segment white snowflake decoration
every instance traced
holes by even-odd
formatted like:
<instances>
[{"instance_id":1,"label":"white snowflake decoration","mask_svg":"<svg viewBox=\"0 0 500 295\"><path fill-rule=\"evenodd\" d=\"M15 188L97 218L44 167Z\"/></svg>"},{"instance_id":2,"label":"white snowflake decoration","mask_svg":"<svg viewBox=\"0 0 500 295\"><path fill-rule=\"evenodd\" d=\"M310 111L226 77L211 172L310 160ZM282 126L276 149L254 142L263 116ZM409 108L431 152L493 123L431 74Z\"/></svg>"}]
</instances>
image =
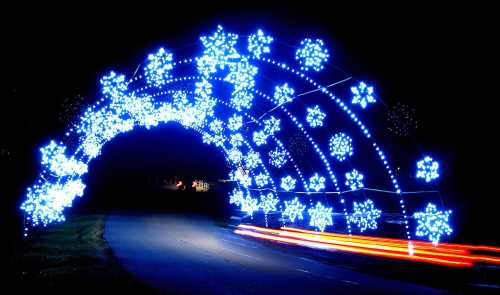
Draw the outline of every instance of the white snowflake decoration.
<instances>
[{"instance_id":1,"label":"white snowflake decoration","mask_svg":"<svg viewBox=\"0 0 500 295\"><path fill-rule=\"evenodd\" d=\"M167 52L164 48L160 48L157 53L148 55L148 63L144 69L144 71L147 83L156 87L161 87L166 83L167 79L171 78L170 72L173 68L172 61L173 57L172 54Z\"/></svg>"},{"instance_id":2,"label":"white snowflake decoration","mask_svg":"<svg viewBox=\"0 0 500 295\"><path fill-rule=\"evenodd\" d=\"M419 237L426 237L436 246L439 242L439 241L443 235L450 235L453 231L449 223L449 217L452 212L451 210L443 211L438 211L435 205L429 202L424 212L416 212L413 216L416 220L418 224L416 231L416 235Z\"/></svg>"},{"instance_id":3,"label":"white snowflake decoration","mask_svg":"<svg viewBox=\"0 0 500 295\"><path fill-rule=\"evenodd\" d=\"M309 124L311 128L314 128L323 126L323 122L326 116L327 115L323 112L322 112L318 105L316 105L312 108L307 108L307 115L306 120Z\"/></svg>"},{"instance_id":4,"label":"white snowflake decoration","mask_svg":"<svg viewBox=\"0 0 500 295\"><path fill-rule=\"evenodd\" d=\"M244 195L242 191L237 189L234 189L230 195L229 203L232 204L237 205L235 206L240 206L243 199L244 199Z\"/></svg>"},{"instance_id":5,"label":"white snowflake decoration","mask_svg":"<svg viewBox=\"0 0 500 295\"><path fill-rule=\"evenodd\" d=\"M229 150L228 155L228 159L235 164L237 164L241 162L243 158L243 155L241 151L236 148L232 148L234 149Z\"/></svg>"},{"instance_id":6,"label":"white snowflake decoration","mask_svg":"<svg viewBox=\"0 0 500 295\"><path fill-rule=\"evenodd\" d=\"M263 131L262 130L260 131L255 131L253 134L253 140L257 146L260 146L266 144L267 142L268 135Z\"/></svg>"},{"instance_id":7,"label":"white snowflake decoration","mask_svg":"<svg viewBox=\"0 0 500 295\"><path fill-rule=\"evenodd\" d=\"M317 72L321 71L324 67L324 64L328 61L329 57L328 51L325 47L324 42L320 39L316 39L314 40L307 38L301 41L300 46L296 53L295 57L301 66L301 70L308 71L312 69Z\"/></svg>"},{"instance_id":8,"label":"white snowflake decoration","mask_svg":"<svg viewBox=\"0 0 500 295\"><path fill-rule=\"evenodd\" d=\"M280 168L284 166L287 162L288 161L286 151L283 149L279 147L278 147L273 150L269 152L269 163L275 167Z\"/></svg>"},{"instance_id":9,"label":"white snowflake decoration","mask_svg":"<svg viewBox=\"0 0 500 295\"><path fill-rule=\"evenodd\" d=\"M261 195L260 198L261 200L259 206L261 208L265 214L268 214L269 212L276 211L276 206L279 201L279 199L275 197L273 193L269 193L265 195Z\"/></svg>"},{"instance_id":10,"label":"white snowflake decoration","mask_svg":"<svg viewBox=\"0 0 500 295\"><path fill-rule=\"evenodd\" d=\"M326 226L330 226L333 225L333 214L332 212L333 208L323 206L319 201L314 208L310 208L308 211L309 217L310 215L310 220L309 225L314 227L321 231L322 232L325 230Z\"/></svg>"},{"instance_id":11,"label":"white snowflake decoration","mask_svg":"<svg viewBox=\"0 0 500 295\"><path fill-rule=\"evenodd\" d=\"M263 121L264 125L264 132L269 135L273 134L279 131L280 131L280 119L278 119L273 116L270 117L270 118Z\"/></svg>"},{"instance_id":12,"label":"white snowflake decoration","mask_svg":"<svg viewBox=\"0 0 500 295\"><path fill-rule=\"evenodd\" d=\"M270 51L270 46L268 46L272 43L273 39L271 36L265 35L263 31L259 29L257 33L253 34L248 37L248 51L253 54L254 57L259 58L262 54L271 52Z\"/></svg>"},{"instance_id":13,"label":"white snowflake decoration","mask_svg":"<svg viewBox=\"0 0 500 295\"><path fill-rule=\"evenodd\" d=\"M285 201L285 209L282 214L282 216L287 217L290 221L291 222L295 222L296 218L298 220L303 220L303 216L302 214L306 206L301 203L300 202L296 196L292 201Z\"/></svg>"},{"instance_id":14,"label":"white snowflake decoration","mask_svg":"<svg viewBox=\"0 0 500 295\"><path fill-rule=\"evenodd\" d=\"M281 183L280 185L283 190L287 191L291 191L295 189L296 183L296 179L288 175L288 176L281 178Z\"/></svg>"},{"instance_id":15,"label":"white snowflake decoration","mask_svg":"<svg viewBox=\"0 0 500 295\"><path fill-rule=\"evenodd\" d=\"M258 187L262 187L266 186L269 182L269 179L267 175L263 173L258 173L254 178L255 182Z\"/></svg>"},{"instance_id":16,"label":"white snowflake decoration","mask_svg":"<svg viewBox=\"0 0 500 295\"><path fill-rule=\"evenodd\" d=\"M260 156L258 152L254 152L252 151L248 153L245 159L246 166L251 169L257 168L258 166L261 162Z\"/></svg>"},{"instance_id":17,"label":"white snowflake decoration","mask_svg":"<svg viewBox=\"0 0 500 295\"><path fill-rule=\"evenodd\" d=\"M373 230L377 229L377 219L380 218L382 210L375 208L373 201L368 198L364 203L353 202L353 213L349 215L349 222L356 224L362 233L367 229Z\"/></svg>"},{"instance_id":18,"label":"white snowflake decoration","mask_svg":"<svg viewBox=\"0 0 500 295\"><path fill-rule=\"evenodd\" d=\"M431 156L427 156L421 160L417 162L417 172L416 177L425 179L426 182L429 182L435 179L439 178L439 164L438 162L433 160Z\"/></svg>"},{"instance_id":19,"label":"white snowflake decoration","mask_svg":"<svg viewBox=\"0 0 500 295\"><path fill-rule=\"evenodd\" d=\"M276 86L274 94L274 99L276 104L279 105L289 102L293 100L293 96L295 92L293 88L289 87L287 83L284 84L280 86Z\"/></svg>"},{"instance_id":20,"label":"white snowflake decoration","mask_svg":"<svg viewBox=\"0 0 500 295\"><path fill-rule=\"evenodd\" d=\"M104 96L109 95L112 99L116 99L123 95L127 90L127 85L125 81L125 76L116 74L115 72L111 71L109 74L101 78L100 82L101 86L101 92Z\"/></svg>"},{"instance_id":21,"label":"white snowflake decoration","mask_svg":"<svg viewBox=\"0 0 500 295\"><path fill-rule=\"evenodd\" d=\"M244 212L248 215L253 216L253 213L259 209L259 207L258 200L250 197L251 196L247 196L241 200L240 203L241 205L240 210Z\"/></svg>"},{"instance_id":22,"label":"white snowflake decoration","mask_svg":"<svg viewBox=\"0 0 500 295\"><path fill-rule=\"evenodd\" d=\"M364 187L363 181L364 177L364 175L360 173L355 169L352 170L352 171L345 174L346 180L345 185L349 187L352 190L356 190L360 189Z\"/></svg>"},{"instance_id":23,"label":"white snowflake decoration","mask_svg":"<svg viewBox=\"0 0 500 295\"><path fill-rule=\"evenodd\" d=\"M376 101L374 94L374 88L371 86L369 86L363 82L360 82L358 86L355 86L351 87L351 91L353 95L352 98L352 104L359 104L363 109L367 107L369 103L370 104L375 103Z\"/></svg>"},{"instance_id":24,"label":"white snowflake decoration","mask_svg":"<svg viewBox=\"0 0 500 295\"><path fill-rule=\"evenodd\" d=\"M243 123L243 120L241 116L234 114L233 115L233 116L228 119L228 121L227 125L229 130L234 131L238 130L242 127Z\"/></svg>"},{"instance_id":25,"label":"white snowflake decoration","mask_svg":"<svg viewBox=\"0 0 500 295\"><path fill-rule=\"evenodd\" d=\"M352 140L349 136L344 133L341 132L336 134L330 139L329 144L330 155L334 157L339 161L341 162L345 160L348 156L352 156L353 155L353 151Z\"/></svg>"},{"instance_id":26,"label":"white snowflake decoration","mask_svg":"<svg viewBox=\"0 0 500 295\"><path fill-rule=\"evenodd\" d=\"M77 160L73 157L68 158L65 154L66 152L66 146L51 141L48 145L40 149L42 155L41 160L41 164L48 170L52 173L60 177L67 176L79 176L87 173L88 169L88 165L82 162Z\"/></svg>"},{"instance_id":27,"label":"white snowflake decoration","mask_svg":"<svg viewBox=\"0 0 500 295\"><path fill-rule=\"evenodd\" d=\"M244 140L241 134L239 133L235 133L237 134L232 134L230 135L230 139L229 143L234 147L239 147L243 145L244 141Z\"/></svg>"},{"instance_id":28,"label":"white snowflake decoration","mask_svg":"<svg viewBox=\"0 0 500 295\"><path fill-rule=\"evenodd\" d=\"M321 190L325 189L325 178L321 176L320 177L318 173L315 173L309 180L309 188L317 192Z\"/></svg>"}]
</instances>

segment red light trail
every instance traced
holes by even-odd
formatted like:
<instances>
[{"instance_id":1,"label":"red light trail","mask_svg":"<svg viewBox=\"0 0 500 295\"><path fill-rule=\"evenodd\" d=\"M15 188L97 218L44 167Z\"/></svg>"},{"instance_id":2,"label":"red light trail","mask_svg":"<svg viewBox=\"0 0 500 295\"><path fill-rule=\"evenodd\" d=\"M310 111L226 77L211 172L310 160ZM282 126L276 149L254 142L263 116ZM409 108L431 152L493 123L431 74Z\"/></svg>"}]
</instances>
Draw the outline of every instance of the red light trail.
<instances>
[{"instance_id":1,"label":"red light trail","mask_svg":"<svg viewBox=\"0 0 500 295\"><path fill-rule=\"evenodd\" d=\"M327 250L335 250L347 252L381 257L434 264L455 267L472 267L475 263L500 264L500 247L476 245L442 243L435 247L431 242L418 241L410 241L413 248L411 255L409 252L409 241L403 239L372 237L374 236L366 236L319 232L294 228L284 227L280 229L272 229L242 224L235 230L235 233L246 236L289 244ZM482 254L473 254L472 251L478 251L489 252L488 255Z\"/></svg>"}]
</instances>

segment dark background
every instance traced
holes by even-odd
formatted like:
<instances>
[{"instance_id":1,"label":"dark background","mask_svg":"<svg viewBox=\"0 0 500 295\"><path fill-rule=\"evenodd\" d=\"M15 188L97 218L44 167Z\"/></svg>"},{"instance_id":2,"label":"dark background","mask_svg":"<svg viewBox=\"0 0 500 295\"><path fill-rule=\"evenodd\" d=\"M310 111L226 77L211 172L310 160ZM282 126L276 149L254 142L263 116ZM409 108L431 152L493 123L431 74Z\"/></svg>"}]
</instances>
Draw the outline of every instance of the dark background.
<instances>
[{"instance_id":1,"label":"dark background","mask_svg":"<svg viewBox=\"0 0 500 295\"><path fill-rule=\"evenodd\" d=\"M407 138L387 138L394 149L387 151L399 161L405 159L411 162L419 152L432 151L442 160L443 172L440 188L447 201L460 212L467 212L468 216L456 216L461 239L474 242L498 243L496 208L497 127L495 114L498 97L497 93L494 42L497 37L491 8L478 5L421 3L376 5L356 2L349 6L330 1L293 3L289 2L253 1L249 5L210 1L203 5L192 3L182 7L175 4L153 5L143 7L122 3L115 6L49 5L1 7L1 57L2 73L0 99L0 192L2 230L7 235L16 234L20 219L18 207L26 186L31 184L37 174L38 148L48 140L61 135L67 122L59 119L64 101L82 95L84 104L94 101L100 76L111 69L129 73L145 54L161 44L170 47L192 45L202 32L212 31L219 23L236 32L249 32L258 27L271 29L275 37L299 40L304 36L320 36L329 44L335 44L335 57L344 68L355 76L367 77L377 85L377 90L385 105L390 106L399 101L415 106L419 128L414 136ZM168 148L171 141L134 133L123 150L118 144L107 148L115 152L107 152L95 170L95 175L108 175L103 180L90 182L89 191L97 191L113 182L112 170L131 175L136 171L158 171L167 174L177 174L175 167L189 167L187 174L214 175L224 172L225 165L196 139L173 132L173 137L190 146L190 150ZM156 161L131 161L131 154L145 160L152 153ZM210 159L204 166L197 165L202 158ZM404 154L411 146L416 154ZM189 157L190 153L207 157ZM133 143L140 141L142 147Z\"/></svg>"}]
</instances>

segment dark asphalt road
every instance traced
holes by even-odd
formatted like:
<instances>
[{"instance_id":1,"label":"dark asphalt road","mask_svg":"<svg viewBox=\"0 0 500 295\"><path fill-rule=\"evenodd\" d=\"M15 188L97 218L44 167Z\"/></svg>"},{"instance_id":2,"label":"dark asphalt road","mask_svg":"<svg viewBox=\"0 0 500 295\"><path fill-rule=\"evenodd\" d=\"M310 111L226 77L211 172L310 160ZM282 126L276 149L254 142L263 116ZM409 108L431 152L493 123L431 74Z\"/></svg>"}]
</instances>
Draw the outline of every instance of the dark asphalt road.
<instances>
[{"instance_id":1,"label":"dark asphalt road","mask_svg":"<svg viewBox=\"0 0 500 295\"><path fill-rule=\"evenodd\" d=\"M105 237L118 259L127 270L161 292L179 294L355 294L442 294L447 292L441 290L415 284L383 278L347 269L284 251L253 240L236 235L230 229L218 226L211 220L199 217L184 217L172 215L152 215L136 216L114 215L108 218L105 230Z\"/></svg>"}]
</instances>

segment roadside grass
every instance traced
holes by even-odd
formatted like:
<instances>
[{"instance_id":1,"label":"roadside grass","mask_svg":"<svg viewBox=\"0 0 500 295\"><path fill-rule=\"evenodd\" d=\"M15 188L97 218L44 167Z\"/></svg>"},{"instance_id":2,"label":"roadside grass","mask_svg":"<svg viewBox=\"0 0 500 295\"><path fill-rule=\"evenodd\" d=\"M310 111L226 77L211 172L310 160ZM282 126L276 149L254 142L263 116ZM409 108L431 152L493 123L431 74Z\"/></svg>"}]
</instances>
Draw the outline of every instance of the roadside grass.
<instances>
[{"instance_id":1,"label":"roadside grass","mask_svg":"<svg viewBox=\"0 0 500 295\"><path fill-rule=\"evenodd\" d=\"M97 292L108 290L115 292L152 293L149 288L126 272L112 255L112 251L103 237L106 215L89 214L87 215L73 215L66 222L50 226L42 230L31 233L29 238L24 247L19 258L20 265L19 284L22 290L42 292L47 291L59 293L68 292L76 293Z\"/></svg>"}]
</instances>

